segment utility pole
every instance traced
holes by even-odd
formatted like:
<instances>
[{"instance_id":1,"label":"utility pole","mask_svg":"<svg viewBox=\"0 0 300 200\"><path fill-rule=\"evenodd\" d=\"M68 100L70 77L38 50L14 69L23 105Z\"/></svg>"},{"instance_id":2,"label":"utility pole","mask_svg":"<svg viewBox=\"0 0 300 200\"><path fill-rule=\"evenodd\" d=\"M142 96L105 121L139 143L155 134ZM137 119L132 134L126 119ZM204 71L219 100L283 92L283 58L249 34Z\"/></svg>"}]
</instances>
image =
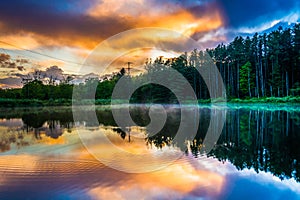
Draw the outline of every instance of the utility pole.
<instances>
[{"instance_id":1,"label":"utility pole","mask_svg":"<svg viewBox=\"0 0 300 200\"><path fill-rule=\"evenodd\" d=\"M23 83L23 87L24 86L30 82L31 80L32 82L32 78L26 77L22 77L22 79L21 83ZM27 98L29 98L29 90L28 85L26 88Z\"/></svg>"},{"instance_id":2,"label":"utility pole","mask_svg":"<svg viewBox=\"0 0 300 200\"><path fill-rule=\"evenodd\" d=\"M129 76L130 74L130 68L131 70L130 65L134 63L130 62L127 62L127 72Z\"/></svg>"}]
</instances>

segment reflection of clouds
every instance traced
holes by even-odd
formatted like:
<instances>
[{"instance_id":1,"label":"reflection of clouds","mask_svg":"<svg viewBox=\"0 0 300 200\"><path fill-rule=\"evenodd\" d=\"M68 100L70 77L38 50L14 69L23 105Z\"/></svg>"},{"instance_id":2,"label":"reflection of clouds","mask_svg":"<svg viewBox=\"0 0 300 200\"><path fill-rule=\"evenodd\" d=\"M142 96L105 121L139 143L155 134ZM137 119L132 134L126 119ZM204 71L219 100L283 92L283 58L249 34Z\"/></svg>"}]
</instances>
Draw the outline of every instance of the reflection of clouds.
<instances>
[{"instance_id":1,"label":"reflection of clouds","mask_svg":"<svg viewBox=\"0 0 300 200\"><path fill-rule=\"evenodd\" d=\"M298 183L293 179L286 179L282 180L278 177L274 176L273 174L269 172L259 171L259 173L256 173L254 169L245 169L240 172L235 173L239 176L243 178L247 178L249 180L254 181L259 179L260 180L259 182L263 185L275 185L278 189L283 190L289 189L298 194L299 196L300 194L300 190L299 183Z\"/></svg>"},{"instance_id":2,"label":"reflection of clouds","mask_svg":"<svg viewBox=\"0 0 300 200\"><path fill-rule=\"evenodd\" d=\"M198 187L204 187L208 190L212 190L212 191L216 192L220 191L223 181L222 177L218 174L211 172L207 170L199 169L194 168L189 162L189 160L179 160L171 165L163 169L153 173L146 174L148 180L146 184L152 185L159 184L164 187L178 191L184 193L189 192ZM142 181L145 177L145 175L137 175L138 180ZM183 166L182 162L186 162Z\"/></svg>"},{"instance_id":3,"label":"reflection of clouds","mask_svg":"<svg viewBox=\"0 0 300 200\"><path fill-rule=\"evenodd\" d=\"M46 126L45 129L46 135L52 138L56 139L63 134L63 127L61 127L59 121L49 121L48 124L47 128Z\"/></svg>"},{"instance_id":4,"label":"reflection of clouds","mask_svg":"<svg viewBox=\"0 0 300 200\"><path fill-rule=\"evenodd\" d=\"M23 119L0 119L0 126L3 126L13 128L18 128L23 126L24 124L22 120Z\"/></svg>"},{"instance_id":5,"label":"reflection of clouds","mask_svg":"<svg viewBox=\"0 0 300 200\"><path fill-rule=\"evenodd\" d=\"M169 165L183 154L179 149L166 147L162 149L153 148L149 148L146 144L146 135L142 138L140 134L134 133L136 132L133 128L133 135L131 135L129 140L129 133L124 140L117 132L110 129L105 129L104 127L100 127L99 131L91 131L84 129L77 129L81 139L88 151L96 158L101 162L115 169L132 173L139 173L153 171Z\"/></svg>"},{"instance_id":6,"label":"reflection of clouds","mask_svg":"<svg viewBox=\"0 0 300 200\"><path fill-rule=\"evenodd\" d=\"M176 191L173 191L166 188L158 188L157 185L152 186L149 188L144 188L137 184L132 184L124 186L116 186L115 188L109 187L100 187L90 190L89 194L92 198L93 199L113 199L117 200L128 199L182 199L183 197L184 196Z\"/></svg>"},{"instance_id":7,"label":"reflection of clouds","mask_svg":"<svg viewBox=\"0 0 300 200\"><path fill-rule=\"evenodd\" d=\"M34 172L36 169L36 163L37 157L29 155L16 156L12 155L10 156L1 156L0 159L0 188L11 181L8 177L12 174L15 174L15 176L20 175L22 175L22 172L27 171L29 171ZM7 173L8 175L8 176L6 175Z\"/></svg>"},{"instance_id":8,"label":"reflection of clouds","mask_svg":"<svg viewBox=\"0 0 300 200\"><path fill-rule=\"evenodd\" d=\"M6 190L17 191L24 191L28 192L29 197L44 197L51 192L63 194L73 194L84 195L93 199L186 199L201 198L218 199L230 194L232 185L238 179L247 179L252 181L252 186L255 185L262 188L266 185L274 185L274 189L285 190L289 189L298 193L297 184L294 180L281 181L268 173L262 173L258 174L253 170L249 170L237 171L235 167L231 164L226 162L224 164L213 158L200 157L197 159L191 156L184 156L174 162L170 165L155 172L139 174L131 174L123 173L108 167L93 158L82 145L75 131L71 133L65 132L59 139L64 139L64 143L50 143L46 140L20 150L18 155L8 155L0 157L0 197L2 192ZM105 134L112 142L128 151L132 151L147 150L146 146L139 145L142 141L138 133L133 134L132 144L122 139L117 133L113 133L108 127ZM113 158L112 162L120 162L133 168L138 164L131 161L131 157L122 158L114 153L110 147L101 144L101 135L97 138L97 131L91 131L87 130L86 134L94 136L90 138L101 148L97 149L103 153ZM173 147L168 147L163 150L151 149L148 151L153 155L170 151L178 151ZM163 162L165 157L158 157L158 162ZM131 132L138 132L138 128L134 127ZM147 162L148 158L146 154L143 161L139 162ZM242 185L237 185L236 187L242 187Z\"/></svg>"},{"instance_id":9,"label":"reflection of clouds","mask_svg":"<svg viewBox=\"0 0 300 200\"><path fill-rule=\"evenodd\" d=\"M104 187L102 186L91 189L89 193L94 199L104 199L108 197L115 199L173 199L192 198L195 192L198 190L197 197L212 197L217 195L221 190L224 182L223 177L216 173L212 173L207 170L196 169L190 164L188 160L179 160L179 162L173 164L163 169L156 172L134 175L129 181L129 179L122 183L121 185L117 184L112 187ZM181 163L185 161L185 164Z\"/></svg>"},{"instance_id":10,"label":"reflection of clouds","mask_svg":"<svg viewBox=\"0 0 300 200\"><path fill-rule=\"evenodd\" d=\"M159 198L183 198L196 190L202 191L202 196L210 196L221 191L222 186L224 182L222 175L204 168L203 167L202 163L197 165L191 161L195 158L189 157L185 157L166 167L156 172L141 174L134 174L128 175L121 173L125 176L119 177L122 181L118 181L108 180L102 181L98 187L90 188L89 194L96 199L101 199L105 198L116 199L144 198L148 199ZM144 140L140 140L140 134L137 138L133 138L132 143L122 140L119 135L115 134L109 129L107 129L106 136L115 144L129 152L134 153L149 153L149 149L145 148ZM116 155L109 146L101 145L100 138L102 136L96 137L97 133L88 131L86 134L92 135L93 140L98 142L98 149L101 153L113 158L113 162L120 162L121 159L123 164L135 168L137 163L131 161L132 158L128 157L122 159L120 155ZM94 159L79 144L76 149L72 149L72 154L76 160L79 159L87 160ZM163 151L177 151L171 149L168 147L163 150L151 149L150 153L157 155L160 162L163 162L165 157L158 156L158 154L163 154ZM210 159L210 168L218 163L216 160L214 165ZM146 163L148 158L146 154L143 158ZM133 128L132 131L137 133L137 128ZM99 177L103 176L100 172ZM151 165L156 163L147 163ZM109 172L114 172L114 169ZM203 162L208 162L204 160Z\"/></svg>"},{"instance_id":11,"label":"reflection of clouds","mask_svg":"<svg viewBox=\"0 0 300 200\"><path fill-rule=\"evenodd\" d=\"M38 128L34 128L30 127L23 123L22 119L11 119L9 120L0 120L0 147L2 152L6 152L6 154L11 154L17 152L15 151L22 152L34 152L35 147L39 146L46 147L43 145L60 145L70 143L67 138L72 138L68 134L74 135L74 134L68 124L67 127L61 125L59 121L47 121L43 126ZM79 140L77 137L76 141L79 142ZM39 148L35 153L39 152Z\"/></svg>"},{"instance_id":12,"label":"reflection of clouds","mask_svg":"<svg viewBox=\"0 0 300 200\"><path fill-rule=\"evenodd\" d=\"M299 188L299 184L294 179L284 180L282 181L277 177L268 172L261 172L257 173L252 169L246 169L241 171L233 170L225 175L226 181L222 190L218 195L216 199L279 199L299 199L300 192Z\"/></svg>"},{"instance_id":13,"label":"reflection of clouds","mask_svg":"<svg viewBox=\"0 0 300 200\"><path fill-rule=\"evenodd\" d=\"M281 181L270 173L261 172L257 174L253 169L238 171L235 166L226 161L220 162L215 158L203 156L197 154L198 158L194 158L190 148L188 148L188 155L180 158L169 165L154 172L142 174L127 174L112 169L93 158L83 146L75 131L68 132L64 127L76 125L85 130L84 134L92 140L97 151L112 162L124 167L136 170L143 164L150 169L172 159L173 155L180 152L176 147L168 146L161 149L146 146L145 138L147 134L145 128L131 127L131 139L129 143L127 131L123 140L117 131L113 132L114 127L101 125L101 126L86 127L87 123L71 123L58 118L54 120L46 120L42 128L38 129L31 128L28 133L24 134L24 142L30 142L29 146L16 147L15 143L11 146L11 150L1 153L0 160L0 200L5 189L13 191L25 190L36 195L40 193L44 194L53 190L69 194L74 192L87 194L96 199L108 198L113 199L134 199L138 198L151 199L174 199L178 198L185 199L201 198L223 199L227 197L231 199L232 195L252 197L253 193L262 193L267 197L284 197L287 193L293 195L300 195L299 184L293 179ZM11 133L22 124L21 119L12 119L10 120L0 120L0 133L8 139ZM116 146L132 155L141 154L143 158L137 161L131 156L123 156L102 141L102 136L107 138ZM56 139L46 136L46 129L59 129L55 133L63 130L63 134ZM38 141L33 135L33 130L39 130L42 138ZM212 116L217 119L214 114L218 112L219 107L212 110ZM13 131L8 132L8 127L13 127ZM98 130L105 131L101 136ZM289 196L285 199L297 199ZM177 112L173 109L173 117ZM100 115L107 119L108 115ZM34 159L27 158L30 154ZM36 188L40 188L36 194Z\"/></svg>"}]
</instances>

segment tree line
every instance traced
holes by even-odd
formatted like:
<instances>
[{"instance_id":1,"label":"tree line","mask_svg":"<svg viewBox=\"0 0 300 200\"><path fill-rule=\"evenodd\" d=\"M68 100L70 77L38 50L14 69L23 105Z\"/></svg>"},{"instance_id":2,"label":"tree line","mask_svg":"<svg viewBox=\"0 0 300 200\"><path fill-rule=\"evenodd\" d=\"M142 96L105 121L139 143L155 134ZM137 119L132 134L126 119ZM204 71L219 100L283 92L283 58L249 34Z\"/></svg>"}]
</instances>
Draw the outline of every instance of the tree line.
<instances>
[{"instance_id":1,"label":"tree line","mask_svg":"<svg viewBox=\"0 0 300 200\"><path fill-rule=\"evenodd\" d=\"M102 81L94 80L88 80L84 83L77 85L72 85L64 83L57 85L45 85L40 80L35 80L26 84L20 89L0 89L0 98L23 99L38 99L42 100L61 99L72 99L73 89L77 87L76 91L80 91L81 95L87 98L106 99L110 99L111 95L116 83L122 76L126 76L129 84L135 85L145 82L149 77L164 78L169 71L174 69L181 73L189 83L193 89L198 99L210 99L210 95L205 82L199 71L212 63L216 65L223 79L226 89L226 98L238 98L242 99L249 98L300 96L300 24L296 24L291 28L284 29L280 27L276 30L272 32L260 35L256 33L251 37L244 38L240 36L236 37L230 44L219 44L216 48L201 50L196 49L189 53L186 52L176 58L167 59L160 57L154 60L148 59L144 65L146 72L136 76L129 76L124 69L123 69L109 80ZM136 90L131 99L132 102L176 102L176 97L168 88L155 84L148 84ZM170 75L167 80L171 82L181 91L184 97L184 89L181 81ZM89 95L90 90L96 83L96 89L95 94ZM217 82L216 76L211 76L208 81Z\"/></svg>"},{"instance_id":2,"label":"tree line","mask_svg":"<svg viewBox=\"0 0 300 200\"><path fill-rule=\"evenodd\" d=\"M276 30L270 33L265 33L261 35L256 33L253 37L236 37L229 45L219 44L216 48L207 50L218 67L221 73L227 88L228 95L232 97L242 98L247 97L274 97L295 96L300 94L300 84L299 80L300 72L300 24L296 24L291 28L284 29L280 27Z\"/></svg>"}]
</instances>

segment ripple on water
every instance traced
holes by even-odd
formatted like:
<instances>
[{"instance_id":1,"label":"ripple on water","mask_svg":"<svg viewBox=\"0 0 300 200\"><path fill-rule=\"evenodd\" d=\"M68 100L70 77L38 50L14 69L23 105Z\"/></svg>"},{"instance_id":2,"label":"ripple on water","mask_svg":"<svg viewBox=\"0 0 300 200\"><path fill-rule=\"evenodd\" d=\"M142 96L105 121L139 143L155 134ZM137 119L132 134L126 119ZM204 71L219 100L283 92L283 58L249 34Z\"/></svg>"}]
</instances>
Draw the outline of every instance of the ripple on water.
<instances>
[{"instance_id":1,"label":"ripple on water","mask_svg":"<svg viewBox=\"0 0 300 200\"><path fill-rule=\"evenodd\" d=\"M6 199L5 197L14 196L17 198L14 194L9 193L13 191L20 194L29 191L35 191L38 193L32 197L35 198L39 193L42 194L54 193L69 194L77 194L76 196L83 194L92 186L98 185L103 183L111 185L120 180L113 178L116 177L120 177L121 173L106 167L97 160L89 159L66 159L62 157L57 157L41 158L36 156L22 155L11 155L9 156L0 156L0 199Z\"/></svg>"}]
</instances>

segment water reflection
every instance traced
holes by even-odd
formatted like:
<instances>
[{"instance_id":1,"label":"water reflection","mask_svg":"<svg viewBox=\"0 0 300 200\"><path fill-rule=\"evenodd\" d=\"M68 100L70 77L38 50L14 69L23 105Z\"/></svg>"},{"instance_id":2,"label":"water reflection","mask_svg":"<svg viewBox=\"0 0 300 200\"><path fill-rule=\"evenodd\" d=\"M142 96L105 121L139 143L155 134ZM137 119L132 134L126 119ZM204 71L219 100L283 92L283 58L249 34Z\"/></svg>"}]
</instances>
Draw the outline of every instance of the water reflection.
<instances>
[{"instance_id":1,"label":"water reflection","mask_svg":"<svg viewBox=\"0 0 300 200\"><path fill-rule=\"evenodd\" d=\"M300 181L300 151L299 147L300 135L300 125L299 127L300 112L293 110L289 111L277 110L271 110L257 109L253 110L245 109L235 109L233 110L228 110L227 118L227 122L217 145L214 150L209 153L209 155L217 158L221 161L225 161L227 160L234 164L239 170L246 168L253 168L256 172L263 171L270 172L281 179L288 178L294 178L298 181ZM194 151L194 156L198 153Z\"/></svg>"},{"instance_id":2,"label":"water reflection","mask_svg":"<svg viewBox=\"0 0 300 200\"><path fill-rule=\"evenodd\" d=\"M89 111L83 116L84 120L74 122L71 108L43 108L6 110L0 113L0 146L2 154L0 158L0 171L3 176L0 183L0 195L4 190L3 185L12 185L16 187L31 180L33 185L21 186L21 191L40 184L57 180L61 185L69 185L67 189L59 189L59 184L47 185L58 192L50 196L55 199L62 193L70 197L72 193L85 199L91 195L96 198L105 198L110 194L112 198L116 198L120 195L127 198L134 197L129 193L134 191L142 195L147 195L151 198L189 198L198 197L221 198L229 194L233 183L237 178L252 187L257 187L257 181L274 181L273 175L284 181L279 183L298 188L300 180L300 152L299 148L300 134L300 110L296 107L287 108L245 107L230 106L217 108L205 107L192 107L200 112L200 121L196 121L192 118L186 119L191 129L198 123L199 128L195 137L188 133L181 137L175 138L180 122L180 109L176 107L168 109L168 115L166 124L158 134L152 134L150 130L139 127L127 127L126 132L116 125L109 107L100 107L95 110L99 124L95 125L89 121ZM167 168L150 174L129 175L110 169L93 159L82 145L75 131L75 127L79 127L90 136L98 130L104 130L113 143L132 153L150 153L154 155L179 151L184 152L186 156L181 158ZM226 115L226 122L218 141L208 154L204 154L206 134L212 118L219 119L213 114L218 112ZM145 126L149 123L148 107L143 106L131 107L131 116L138 125ZM133 165L127 161L131 158L122 158L114 156L117 163L124 165ZM270 193L284 186L278 186L279 182L271 182L273 189L267 188ZM111 157L114 153L107 149L106 156ZM242 179L236 170L242 170L244 174ZM46 188L40 195L49 192ZM233 174L228 175L223 175L229 172ZM254 174L260 173L259 178ZM124 189L125 184L129 187Z\"/></svg>"}]
</instances>

